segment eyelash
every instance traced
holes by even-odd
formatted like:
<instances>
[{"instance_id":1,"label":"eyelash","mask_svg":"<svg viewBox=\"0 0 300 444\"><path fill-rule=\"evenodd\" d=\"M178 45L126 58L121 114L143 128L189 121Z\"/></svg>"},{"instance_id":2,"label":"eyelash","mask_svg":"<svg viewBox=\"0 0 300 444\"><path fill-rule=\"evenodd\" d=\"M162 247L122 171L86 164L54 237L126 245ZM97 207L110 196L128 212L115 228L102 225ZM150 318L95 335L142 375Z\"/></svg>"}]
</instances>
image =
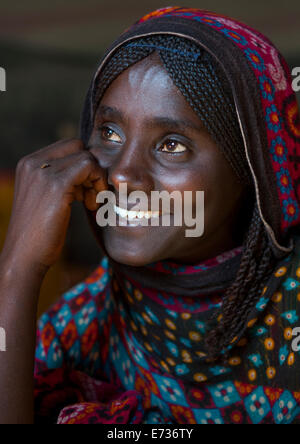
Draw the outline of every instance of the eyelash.
<instances>
[{"instance_id":1,"label":"eyelash","mask_svg":"<svg viewBox=\"0 0 300 444\"><path fill-rule=\"evenodd\" d=\"M103 133L106 130L111 131L115 134L116 134L118 133L108 126L104 125L100 127L99 130L101 134L101 138L102 136L105 140L110 141L108 138L104 137L103 137ZM119 134L118 137L120 137ZM118 143L120 142L115 142Z\"/></svg>"},{"instance_id":2,"label":"eyelash","mask_svg":"<svg viewBox=\"0 0 300 444\"><path fill-rule=\"evenodd\" d=\"M188 150L188 148L181 142L180 141L173 138L169 138L162 144L160 145L162 146L169 145L167 144L173 143L184 146L185 148L185 150L180 152L164 151L160 150L161 152L169 154L178 155L182 155L182 154L187 152ZM110 142L109 138L103 137L103 132L107 130L112 132L120 137L117 133L116 131L115 131L110 127L106 125L104 125L99 128L99 130L104 140ZM119 142L111 141L114 143L121 143Z\"/></svg>"}]
</instances>

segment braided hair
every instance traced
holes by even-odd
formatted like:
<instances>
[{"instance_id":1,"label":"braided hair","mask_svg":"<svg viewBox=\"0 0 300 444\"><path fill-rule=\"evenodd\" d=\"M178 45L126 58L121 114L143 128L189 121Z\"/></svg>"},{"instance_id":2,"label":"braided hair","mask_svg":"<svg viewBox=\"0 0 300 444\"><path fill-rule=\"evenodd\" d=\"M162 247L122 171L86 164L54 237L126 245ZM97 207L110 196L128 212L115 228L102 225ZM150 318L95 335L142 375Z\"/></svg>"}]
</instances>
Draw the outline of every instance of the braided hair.
<instances>
[{"instance_id":1,"label":"braided hair","mask_svg":"<svg viewBox=\"0 0 300 444\"><path fill-rule=\"evenodd\" d=\"M215 140L235 172L239 180L250 188L249 198L252 214L251 221L245 224L243 238L243 250L240 265L235 280L227 289L224 296L221 311L211 319L211 328L206 336L206 343L209 359L218 359L222 354L222 360L226 354L226 350L239 334L248 317L250 312L261 296L265 281L268 276L272 271L275 259L272 252L271 242L261 219L255 198L251 199L254 193L250 172L246 157L241 133L238 122L233 98L230 85L220 67L213 61L212 56L197 45L184 37L162 34L157 35L139 38L124 44L113 54L103 68L97 81L97 87L93 93L93 103L96 110L107 88L123 71L155 52L159 54L163 65L176 85L192 108L200 118L208 131Z\"/></svg>"},{"instance_id":2,"label":"braided hair","mask_svg":"<svg viewBox=\"0 0 300 444\"><path fill-rule=\"evenodd\" d=\"M208 333L206 337L206 343L210 358L217 359L222 351L223 353L223 360L227 358L231 343L238 337L249 317L250 313L261 297L265 284L267 278L272 272L275 263L275 259L272 252L271 243L268 237L260 217L257 205L255 202L251 223L244 238L243 249L240 266L235 279L231 286L229 286L225 293L222 306L222 312L215 315L211 321L215 326Z\"/></svg>"}]
</instances>

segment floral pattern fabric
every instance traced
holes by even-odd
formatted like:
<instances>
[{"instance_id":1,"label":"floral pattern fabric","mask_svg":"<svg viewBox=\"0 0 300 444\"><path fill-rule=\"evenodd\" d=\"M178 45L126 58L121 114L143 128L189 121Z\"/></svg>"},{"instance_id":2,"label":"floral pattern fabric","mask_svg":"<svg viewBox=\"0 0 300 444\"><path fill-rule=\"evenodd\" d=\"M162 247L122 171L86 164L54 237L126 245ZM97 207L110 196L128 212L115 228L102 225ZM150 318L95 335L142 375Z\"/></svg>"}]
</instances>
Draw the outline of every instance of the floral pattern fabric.
<instances>
[{"instance_id":1,"label":"floral pattern fabric","mask_svg":"<svg viewBox=\"0 0 300 444\"><path fill-rule=\"evenodd\" d=\"M210 301L199 299L197 308L188 301L167 298L162 294L160 299L149 290L144 292L133 282L124 279L124 290L115 279L107 258L103 259L101 265L87 280L65 294L39 321L38 340L36 355L36 389L37 417L40 421L52 419L61 423L178 423L182 424L231 423L290 423L300 418L300 388L299 377L300 353L292 349L293 329L298 326L300 313L300 237L297 237L296 251L281 262L270 278L240 337L232 344L228 360L223 364L216 365L207 360L202 349L207 317L222 306L222 299L213 296Z\"/></svg>"}]
</instances>

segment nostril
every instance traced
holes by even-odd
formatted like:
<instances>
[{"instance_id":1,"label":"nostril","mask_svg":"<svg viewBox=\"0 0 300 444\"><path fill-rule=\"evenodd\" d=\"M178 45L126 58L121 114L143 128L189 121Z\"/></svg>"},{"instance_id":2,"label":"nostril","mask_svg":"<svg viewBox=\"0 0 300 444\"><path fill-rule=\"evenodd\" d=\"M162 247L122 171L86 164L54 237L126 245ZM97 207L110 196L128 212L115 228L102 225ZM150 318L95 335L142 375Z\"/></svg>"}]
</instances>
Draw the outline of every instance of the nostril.
<instances>
[{"instance_id":1,"label":"nostril","mask_svg":"<svg viewBox=\"0 0 300 444\"><path fill-rule=\"evenodd\" d=\"M115 190L119 190L119 186L126 185L129 193L133 191L143 191L147 193L151 191L154 187L153 178L151 173L146 166L144 162L140 162L137 157L133 158L130 156L120 155L112 161L112 164L107 168L108 172L108 178L107 176L108 185L112 186Z\"/></svg>"},{"instance_id":2,"label":"nostril","mask_svg":"<svg viewBox=\"0 0 300 444\"><path fill-rule=\"evenodd\" d=\"M118 189L120 184L127 184L128 187L136 189L142 189L143 183L140 176L134 171L131 169L118 166L118 167L113 168L113 166L108 173L108 183Z\"/></svg>"},{"instance_id":3,"label":"nostril","mask_svg":"<svg viewBox=\"0 0 300 444\"><path fill-rule=\"evenodd\" d=\"M87 148L90 153L98 160L99 160L99 148L95 147L89 147Z\"/></svg>"}]
</instances>

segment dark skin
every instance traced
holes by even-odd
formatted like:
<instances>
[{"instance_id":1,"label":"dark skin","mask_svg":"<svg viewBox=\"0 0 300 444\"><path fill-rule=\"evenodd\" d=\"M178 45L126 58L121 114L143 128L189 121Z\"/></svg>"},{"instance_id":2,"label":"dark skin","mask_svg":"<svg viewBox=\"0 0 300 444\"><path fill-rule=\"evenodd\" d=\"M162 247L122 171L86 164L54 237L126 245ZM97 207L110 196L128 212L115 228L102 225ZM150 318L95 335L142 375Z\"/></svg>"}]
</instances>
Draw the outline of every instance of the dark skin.
<instances>
[{"instance_id":1,"label":"dark skin","mask_svg":"<svg viewBox=\"0 0 300 444\"><path fill-rule=\"evenodd\" d=\"M33 376L37 306L41 285L48 270L58 259L64 245L70 218L72 203L77 200L82 201L90 212L97 211L96 196L98 192L108 188L116 192L121 181L128 183L128 192L139 189L150 195L150 190L205 190L205 233L203 237L189 239L184 236L185 227L109 227L103 231L103 240L110 255L119 262L134 265L143 265L157 260L168 259L180 262L197 262L237 246L240 241L235 235L237 225L240 221L240 209L245 191L236 178L234 173L215 143L203 127L201 122L172 82L154 55L130 68L114 81L103 98L100 105L116 109L123 115L124 121L111 115L104 118L98 111L87 151L80 140L61 141L26 157L19 162L17 169L13 210L5 244L0 256L0 326L6 330L7 340L7 351L0 354L0 423L34 423L33 394ZM162 121L149 125L149 120L157 117L167 119L188 121L194 128L161 125ZM45 163L50 163L52 167L45 169L39 168ZM98 129L105 124L112 129ZM173 149L180 154L170 153Z\"/></svg>"},{"instance_id":2,"label":"dark skin","mask_svg":"<svg viewBox=\"0 0 300 444\"><path fill-rule=\"evenodd\" d=\"M140 62L130 69L123 72L106 91L97 112L93 130L89 143L91 150L103 168L107 171L109 188L118 196L119 183L127 183L128 193L138 190L144 191L150 200L151 190L171 192L177 190L182 193L186 190L195 192L200 190L205 192L205 231L203 237L185 237L186 226L176 227L104 227L103 232L103 241L109 255L121 263L138 266L164 259L170 259L177 262L190 263L198 262L230 249L239 244L240 239L236 239L236 224L239 217L238 212L245 190L238 181L231 167L199 118L189 105L166 72L156 54Z\"/></svg>"}]
</instances>

